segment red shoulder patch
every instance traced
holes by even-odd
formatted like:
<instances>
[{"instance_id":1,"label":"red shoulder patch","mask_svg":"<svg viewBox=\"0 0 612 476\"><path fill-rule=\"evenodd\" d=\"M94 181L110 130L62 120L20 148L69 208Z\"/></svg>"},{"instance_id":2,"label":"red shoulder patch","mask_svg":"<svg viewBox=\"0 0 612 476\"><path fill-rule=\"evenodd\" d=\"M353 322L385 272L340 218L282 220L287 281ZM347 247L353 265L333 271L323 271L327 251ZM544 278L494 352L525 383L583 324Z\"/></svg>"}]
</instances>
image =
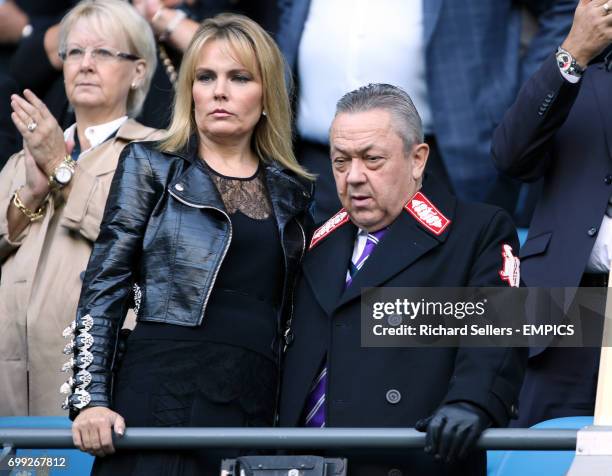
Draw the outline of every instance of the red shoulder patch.
<instances>
[{"instance_id":1,"label":"red shoulder patch","mask_svg":"<svg viewBox=\"0 0 612 476\"><path fill-rule=\"evenodd\" d=\"M310 243L309 250L315 246L322 240L330 234L335 230L349 221L349 215L347 211L343 208L332 217L326 221L323 225L316 230L313 235Z\"/></svg>"},{"instance_id":2,"label":"red shoulder patch","mask_svg":"<svg viewBox=\"0 0 612 476\"><path fill-rule=\"evenodd\" d=\"M417 192L408 202L404 207L417 221L430 231L436 235L442 234L443 232L452 221L443 215L421 192Z\"/></svg>"}]
</instances>

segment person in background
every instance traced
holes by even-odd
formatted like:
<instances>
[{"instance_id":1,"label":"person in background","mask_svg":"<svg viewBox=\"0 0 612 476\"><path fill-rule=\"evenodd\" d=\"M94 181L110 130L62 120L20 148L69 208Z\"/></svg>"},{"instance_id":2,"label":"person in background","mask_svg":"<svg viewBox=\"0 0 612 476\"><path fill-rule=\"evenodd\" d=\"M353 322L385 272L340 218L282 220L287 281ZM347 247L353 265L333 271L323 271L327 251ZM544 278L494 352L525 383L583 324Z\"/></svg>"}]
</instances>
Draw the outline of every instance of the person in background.
<instances>
[{"instance_id":1,"label":"person in background","mask_svg":"<svg viewBox=\"0 0 612 476\"><path fill-rule=\"evenodd\" d=\"M54 91L63 90L63 82L57 80L61 75L61 64L56 69L50 64L45 47L46 30L61 19L70 8L76 4L76 0L59 0L51 2L46 0L0 0L0 168L5 164L9 157L22 148L21 138L11 120L10 96L15 93L24 89L30 89L39 97L43 98L46 104L58 119L61 115L57 110L52 98L58 94ZM60 123L68 127L75 119L71 116L72 122L65 123L60 119ZM62 93L62 109L65 102L65 94ZM54 60L58 60L56 50Z\"/></svg>"},{"instance_id":2,"label":"person in background","mask_svg":"<svg viewBox=\"0 0 612 476\"><path fill-rule=\"evenodd\" d=\"M335 100L345 93L368 82L382 82L400 85L411 95L422 117L426 141L430 147L428 170L437 175L459 198L498 204L513 213L518 188L499 176L490 161L490 141L494 128L515 97L520 85L541 63L550 49L557 46L569 29L576 0L538 0L527 2L511 0L411 0L407 1L387 0L375 2L344 0L281 0L278 41L297 83L296 104L297 156L302 165L318 176L315 194L315 220L324 221L339 208L329 159L328 131L333 118ZM522 4L526 4L538 22L537 31L524 54L520 50Z\"/></svg>"},{"instance_id":3,"label":"person in background","mask_svg":"<svg viewBox=\"0 0 612 476\"><path fill-rule=\"evenodd\" d=\"M0 289L0 415L62 415L61 400L57 392L63 378L58 369L62 365L61 351L64 343L60 333L75 315L83 275L98 233L112 177L122 150L129 141L148 139L155 132L128 118L138 114L147 93L156 61L153 35L148 26L130 5L120 0L85 0L69 12L61 22L60 45L66 93L75 112L76 123L63 132L43 102L30 90L11 96L12 120L23 138L24 149L10 158L0 173L0 259L1 267Z\"/></svg>"},{"instance_id":4,"label":"person in background","mask_svg":"<svg viewBox=\"0 0 612 476\"><path fill-rule=\"evenodd\" d=\"M556 50L551 49L547 59L525 85L495 132L492 145L493 160L501 172L525 182L543 179L543 190L530 225L527 239L520 251L523 281L527 286L548 287L607 287L612 255L612 119L609 106L612 102L612 1L596 0L581 0L577 6L571 31ZM551 347L545 348L531 348L525 381L521 392L519 419L513 424L523 428L548 419L568 416L593 415L596 391L600 349L596 347ZM535 314L536 323L556 324L562 320L563 312L554 314L549 310ZM587 332L593 320L581 309L583 331Z\"/></svg>"},{"instance_id":5,"label":"person in background","mask_svg":"<svg viewBox=\"0 0 612 476\"><path fill-rule=\"evenodd\" d=\"M98 456L92 472L97 475L210 475L219 473L221 457L236 454L236 449L170 452L123 451L102 459L114 451L111 432L121 435L126 427L183 427L272 426L278 393L281 347L280 333L292 305L292 290L298 266L305 249L311 191L310 176L296 163L291 146L290 104L285 84L283 57L271 37L256 23L242 15L224 14L203 21L185 54L177 83L177 93L171 126L162 142L129 145L115 174L104 219L85 276L74 328L75 354L70 364L74 366L73 393L69 398L75 445ZM117 331L121 327L133 285L137 284L138 324L129 338L111 390L112 362L116 361Z\"/></svg>"}]
</instances>

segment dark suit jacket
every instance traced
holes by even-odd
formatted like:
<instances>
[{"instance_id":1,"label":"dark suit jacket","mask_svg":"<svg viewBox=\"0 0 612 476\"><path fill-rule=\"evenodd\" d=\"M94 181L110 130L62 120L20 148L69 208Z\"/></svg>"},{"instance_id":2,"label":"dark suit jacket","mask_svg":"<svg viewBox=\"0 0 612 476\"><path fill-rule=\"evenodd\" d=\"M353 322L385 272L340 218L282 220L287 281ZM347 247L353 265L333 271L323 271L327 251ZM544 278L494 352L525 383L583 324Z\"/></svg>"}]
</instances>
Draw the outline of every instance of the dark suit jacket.
<instances>
[{"instance_id":1,"label":"dark suit jacket","mask_svg":"<svg viewBox=\"0 0 612 476\"><path fill-rule=\"evenodd\" d=\"M391 226L348 288L344 290L345 275L352 252L356 229L350 222L334 231L307 253L303 263L303 275L298 285L293 326L295 338L286 356L280 406L280 426L299 426L305 401L314 378L327 354L328 378L326 427L413 427L417 420L428 416L445 402L468 401L486 410L498 426L505 426L512 412L521 384L526 354L522 349L490 348L361 348L360 299L363 287L504 286L498 273L502 266L501 245L507 243L517 250L518 244L513 224L505 212L490 206L460 202L427 179L422 191L452 223L439 237L429 231L406 212L402 213ZM420 451L411 452L409 458L386 455L377 470L370 468L362 474L386 474L393 467L405 467L409 474L475 474L465 469L474 465L483 470L478 456L462 465L445 467ZM395 404L389 403L386 396L390 389L398 390L402 398ZM353 460L360 461L356 454L349 459L349 469Z\"/></svg>"},{"instance_id":2,"label":"dark suit jacket","mask_svg":"<svg viewBox=\"0 0 612 476\"><path fill-rule=\"evenodd\" d=\"M423 0L424 37L426 50L427 82L436 138L446 167L458 196L480 201L485 198L496 172L490 160L490 138L495 127L516 96L520 84L534 72L549 52L555 50L569 30L577 0L528 0L524 1L502 0ZM310 6L310 0L281 0L279 27L277 41L292 71L296 73L297 59L301 37ZM519 46L521 32L521 3L538 17L539 29L522 58ZM337 24L342 27L342 21L340 17Z\"/></svg>"},{"instance_id":3,"label":"dark suit jacket","mask_svg":"<svg viewBox=\"0 0 612 476\"><path fill-rule=\"evenodd\" d=\"M572 84L563 79L556 64L554 54L550 56L525 86L495 132L492 149L494 161L500 170L513 177L528 181L544 178L542 195L534 214L527 239L520 252L522 263L522 278L527 286L578 286L591 252L612 191L612 72L607 72L601 59L589 65L580 83Z\"/></svg>"}]
</instances>

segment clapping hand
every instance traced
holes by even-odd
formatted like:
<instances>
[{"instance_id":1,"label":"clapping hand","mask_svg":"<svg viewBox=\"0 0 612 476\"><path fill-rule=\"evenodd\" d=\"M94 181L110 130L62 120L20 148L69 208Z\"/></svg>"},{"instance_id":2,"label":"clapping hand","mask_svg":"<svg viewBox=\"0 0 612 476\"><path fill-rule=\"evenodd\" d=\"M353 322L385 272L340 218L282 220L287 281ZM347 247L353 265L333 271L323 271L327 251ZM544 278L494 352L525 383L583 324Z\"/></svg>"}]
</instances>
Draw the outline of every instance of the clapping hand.
<instances>
[{"instance_id":1,"label":"clapping hand","mask_svg":"<svg viewBox=\"0 0 612 476\"><path fill-rule=\"evenodd\" d=\"M68 148L64 140L63 133L59 125L44 103L31 91L26 89L23 96L11 95L11 106L13 110L11 117L13 122L23 137L24 145L40 169L47 177L52 174L55 168L69 152Z\"/></svg>"}]
</instances>

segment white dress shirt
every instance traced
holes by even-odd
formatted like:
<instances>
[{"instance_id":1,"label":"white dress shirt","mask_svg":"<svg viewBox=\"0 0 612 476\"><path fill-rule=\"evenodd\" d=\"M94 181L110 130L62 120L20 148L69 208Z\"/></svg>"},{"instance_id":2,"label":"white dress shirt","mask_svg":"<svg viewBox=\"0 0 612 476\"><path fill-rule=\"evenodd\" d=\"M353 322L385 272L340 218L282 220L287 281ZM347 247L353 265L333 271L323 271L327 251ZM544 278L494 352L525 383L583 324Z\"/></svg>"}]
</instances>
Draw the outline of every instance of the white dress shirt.
<instances>
[{"instance_id":1,"label":"white dress shirt","mask_svg":"<svg viewBox=\"0 0 612 476\"><path fill-rule=\"evenodd\" d=\"M107 139L112 134L118 130L128 118L128 116L122 116L122 117L106 123L88 127L85 129L84 134L90 144L90 148L80 151L79 157L85 153L99 145ZM64 140L74 140L74 134L76 130L76 122L66 129L64 133Z\"/></svg>"},{"instance_id":2,"label":"white dress shirt","mask_svg":"<svg viewBox=\"0 0 612 476\"><path fill-rule=\"evenodd\" d=\"M428 133L432 131L432 122L427 93L422 0L312 0L300 44L298 55L299 99L297 124L300 135L306 139L326 144L337 101L346 93L369 83L387 83L402 87L411 97L423 121L424 130Z\"/></svg>"}]
</instances>

